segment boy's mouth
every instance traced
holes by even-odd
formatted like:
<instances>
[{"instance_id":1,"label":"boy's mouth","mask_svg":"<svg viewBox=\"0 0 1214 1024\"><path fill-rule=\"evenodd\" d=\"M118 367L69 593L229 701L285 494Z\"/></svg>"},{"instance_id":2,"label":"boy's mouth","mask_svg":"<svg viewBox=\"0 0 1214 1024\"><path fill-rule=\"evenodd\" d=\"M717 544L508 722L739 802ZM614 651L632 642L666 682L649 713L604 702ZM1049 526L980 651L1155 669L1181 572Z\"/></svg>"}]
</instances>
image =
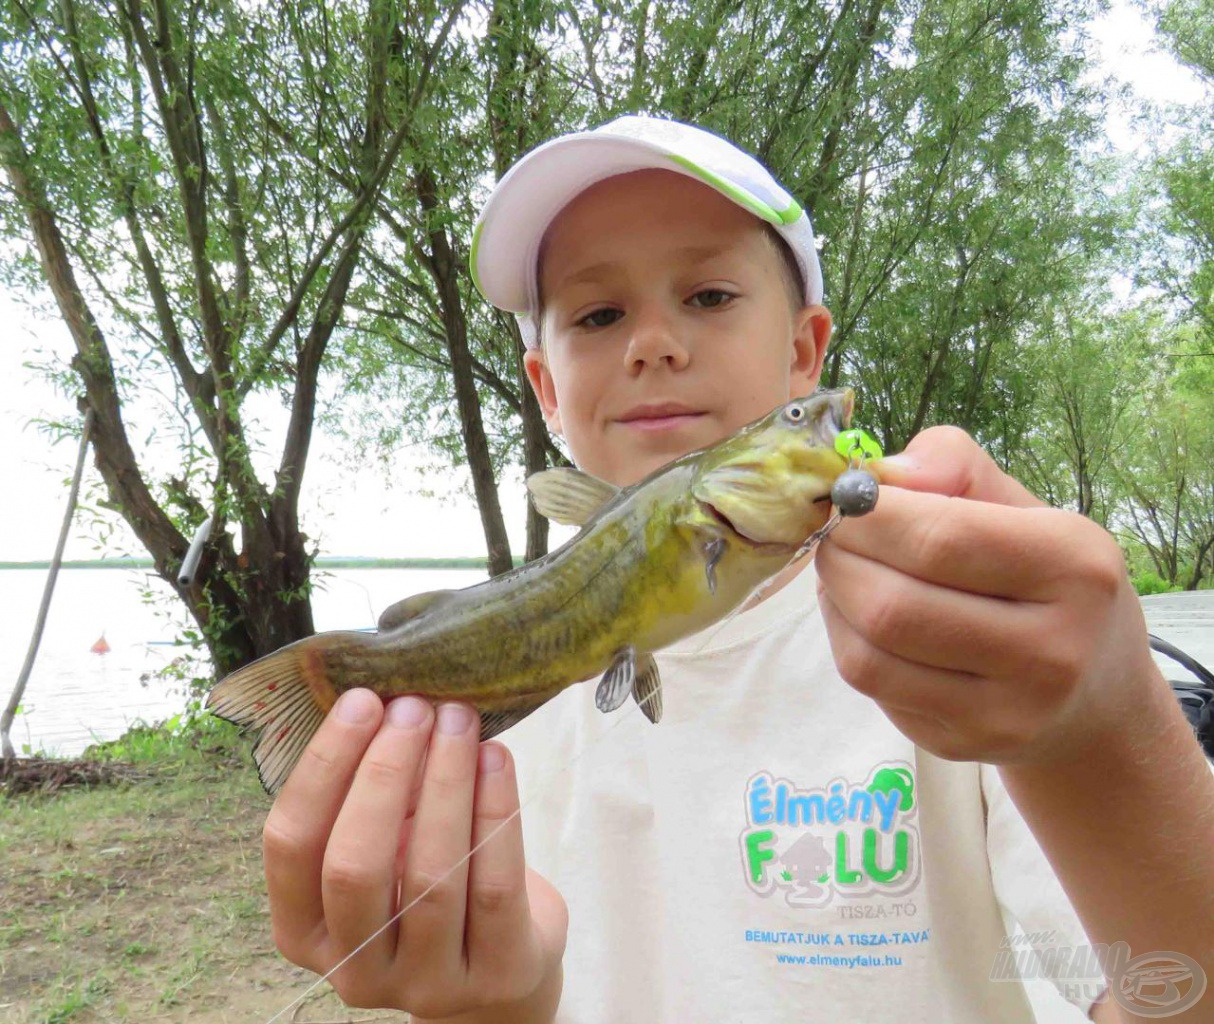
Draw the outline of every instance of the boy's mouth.
<instances>
[{"instance_id":1,"label":"boy's mouth","mask_svg":"<svg viewBox=\"0 0 1214 1024\"><path fill-rule=\"evenodd\" d=\"M659 431L677 428L706 415L706 413L677 403L658 403L634 406L616 420L628 428L643 431Z\"/></svg>"}]
</instances>

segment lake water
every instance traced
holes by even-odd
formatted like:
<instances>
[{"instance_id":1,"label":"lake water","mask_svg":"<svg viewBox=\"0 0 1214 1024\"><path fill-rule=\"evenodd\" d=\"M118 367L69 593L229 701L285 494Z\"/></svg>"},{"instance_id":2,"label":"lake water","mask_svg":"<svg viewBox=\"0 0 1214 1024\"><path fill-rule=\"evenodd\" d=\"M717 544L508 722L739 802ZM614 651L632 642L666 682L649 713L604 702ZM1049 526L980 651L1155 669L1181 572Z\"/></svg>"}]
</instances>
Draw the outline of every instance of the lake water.
<instances>
[{"instance_id":1,"label":"lake water","mask_svg":"<svg viewBox=\"0 0 1214 1024\"><path fill-rule=\"evenodd\" d=\"M94 742L116 738L137 721L156 722L181 712L187 699L181 686L157 676L188 648L173 646L174 638L190 619L169 587L150 571L121 569L64 569L59 574L41 646L11 735L14 746L72 757ZM384 607L404 597L429 590L466 587L487 578L481 570L338 569L319 572L313 602L316 630L371 627ZM0 570L0 711L6 705L25 658L46 577L46 570ZM90 647L103 635L111 650L105 654L93 654Z\"/></svg>"},{"instance_id":2,"label":"lake water","mask_svg":"<svg viewBox=\"0 0 1214 1024\"><path fill-rule=\"evenodd\" d=\"M153 722L172 717L183 709L186 699L182 687L157 676L187 650L172 643L189 618L169 587L147 570L105 569L66 569L60 573L38 657L11 734L14 745L71 757L95 741L116 738L137 721ZM383 608L404 597L429 590L466 587L487 578L481 570L339 569L320 571L312 603L317 630L372 627ZM6 705L25 657L46 576L46 570L0 570L0 711ZM1214 669L1214 591L1148 597L1142 601L1150 629ZM1190 678L1173 662L1157 654L1156 659L1169 678ZM103 634L111 649L106 655L91 654L90 647Z\"/></svg>"}]
</instances>

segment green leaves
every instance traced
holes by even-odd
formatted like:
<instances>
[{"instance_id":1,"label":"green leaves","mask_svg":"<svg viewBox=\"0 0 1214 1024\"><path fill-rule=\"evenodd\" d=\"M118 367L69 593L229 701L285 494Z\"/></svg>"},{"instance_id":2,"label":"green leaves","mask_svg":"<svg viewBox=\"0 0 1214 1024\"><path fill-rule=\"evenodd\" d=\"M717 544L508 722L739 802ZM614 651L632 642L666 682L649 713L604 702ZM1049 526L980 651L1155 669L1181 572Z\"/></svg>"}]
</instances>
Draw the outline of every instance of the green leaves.
<instances>
[{"instance_id":1,"label":"green leaves","mask_svg":"<svg viewBox=\"0 0 1214 1024\"><path fill-rule=\"evenodd\" d=\"M1214 389L1214 162L1209 109L1183 112L1175 139L1131 190L1125 168L1096 157L1103 103L1076 28L1096 14L1096 0L872 0L834 4L749 0L529 0L468 5L306 2L169 7L171 34L124 5L31 2L0 18L0 101L19 127L24 155L64 236L68 259L104 342L74 373L113 363L113 387L134 420L111 485L141 478L149 494L114 493L160 564L172 567L204 510L216 509L241 535L215 541L213 586L191 596L206 643L232 661L305 623L290 610L306 604L307 558L297 508L314 417L388 463L400 444L426 448L435 465L469 464L481 482L561 456L530 408L511 322L479 299L466 272L472 223L493 182L523 153L551 137L633 110L685 118L727 135L768 164L814 217L835 328L824 381L859 387L865 424L891 452L932 422L958 422L1043 493L1135 537L1128 481L1179 472L1179 462L1136 445L1162 450L1171 413L1130 430L1139 417ZM1210 74L1208 0L1173 0L1159 8L1161 33L1197 73ZM20 242L0 249L0 280L26 288L41 276L22 204L0 201L0 236ZM1120 314L1101 283L1128 269L1169 303ZM291 569L254 589L246 560L286 551ZM1199 560L1201 533L1175 528L1176 563ZM401 150L372 202L366 192L398 131ZM282 406L291 416L288 437L258 425ZM167 447L175 450L175 478L147 470ZM476 398L452 374L465 349ZM254 621L275 624L256 642L240 635ZM15 141L5 137L0 161L12 165ZM1202 417L1189 411L1187 453Z\"/></svg>"}]
</instances>

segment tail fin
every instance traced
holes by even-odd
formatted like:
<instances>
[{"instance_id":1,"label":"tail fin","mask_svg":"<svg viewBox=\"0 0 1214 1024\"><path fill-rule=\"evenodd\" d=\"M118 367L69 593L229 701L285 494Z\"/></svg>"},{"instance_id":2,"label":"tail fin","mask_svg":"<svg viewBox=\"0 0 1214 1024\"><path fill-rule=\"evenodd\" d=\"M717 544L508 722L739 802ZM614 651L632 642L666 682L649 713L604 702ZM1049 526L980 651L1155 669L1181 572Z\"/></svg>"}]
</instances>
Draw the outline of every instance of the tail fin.
<instances>
[{"instance_id":1,"label":"tail fin","mask_svg":"<svg viewBox=\"0 0 1214 1024\"><path fill-rule=\"evenodd\" d=\"M227 676L211 692L207 700L207 708L218 716L259 733L253 753L262 785L270 795L277 794L338 695L323 677L309 641L302 641L265 656Z\"/></svg>"}]
</instances>

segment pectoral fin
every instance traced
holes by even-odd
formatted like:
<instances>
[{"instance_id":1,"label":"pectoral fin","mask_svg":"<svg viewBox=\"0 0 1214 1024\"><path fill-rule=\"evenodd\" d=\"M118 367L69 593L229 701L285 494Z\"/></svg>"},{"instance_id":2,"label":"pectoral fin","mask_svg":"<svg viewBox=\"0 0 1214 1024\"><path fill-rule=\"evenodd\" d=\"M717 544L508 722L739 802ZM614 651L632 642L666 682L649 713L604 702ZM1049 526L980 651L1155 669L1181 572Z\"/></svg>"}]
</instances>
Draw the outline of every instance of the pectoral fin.
<instances>
[{"instance_id":1,"label":"pectoral fin","mask_svg":"<svg viewBox=\"0 0 1214 1024\"><path fill-rule=\"evenodd\" d=\"M635 647L628 645L618 651L599 683L595 696L596 708L605 713L615 711L622 705L631 691L636 680L637 660Z\"/></svg>"},{"instance_id":2,"label":"pectoral fin","mask_svg":"<svg viewBox=\"0 0 1214 1024\"><path fill-rule=\"evenodd\" d=\"M716 588L716 582L715 569L726 549L726 541L722 538L717 537L712 539L705 544L704 553L706 561L705 568L706 581L711 594L715 594Z\"/></svg>"},{"instance_id":3,"label":"pectoral fin","mask_svg":"<svg viewBox=\"0 0 1214 1024\"><path fill-rule=\"evenodd\" d=\"M657 724L662 714L662 693L660 676L656 661L651 654L644 654L637 661L637 672L632 691L635 700L651 723Z\"/></svg>"},{"instance_id":4,"label":"pectoral fin","mask_svg":"<svg viewBox=\"0 0 1214 1024\"><path fill-rule=\"evenodd\" d=\"M377 627L380 632L388 631L408 621L433 610L451 598L455 591L448 590L421 593L405 598L388 607L380 616Z\"/></svg>"},{"instance_id":5,"label":"pectoral fin","mask_svg":"<svg viewBox=\"0 0 1214 1024\"><path fill-rule=\"evenodd\" d=\"M560 467L533 474L527 478L526 485L535 508L549 520L568 525L582 525L617 494L620 488L571 467Z\"/></svg>"}]
</instances>

